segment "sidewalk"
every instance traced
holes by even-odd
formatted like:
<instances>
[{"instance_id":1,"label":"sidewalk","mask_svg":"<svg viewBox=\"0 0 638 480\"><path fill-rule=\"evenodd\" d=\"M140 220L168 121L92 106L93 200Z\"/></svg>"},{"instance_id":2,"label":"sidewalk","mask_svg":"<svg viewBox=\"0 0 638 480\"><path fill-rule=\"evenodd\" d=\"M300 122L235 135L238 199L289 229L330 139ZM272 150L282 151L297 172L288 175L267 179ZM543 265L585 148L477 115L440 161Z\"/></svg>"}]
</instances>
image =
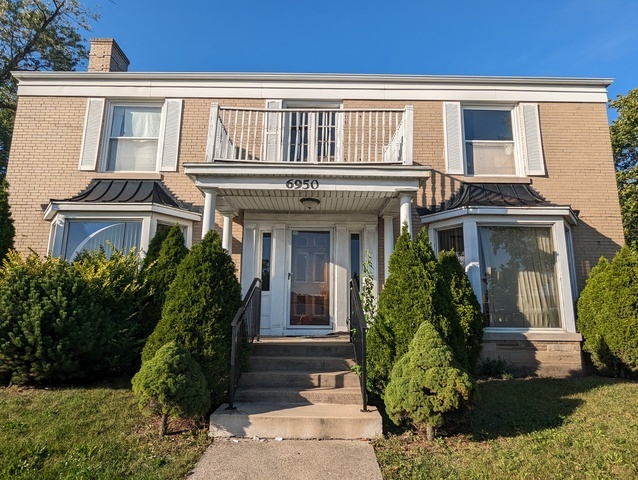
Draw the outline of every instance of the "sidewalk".
<instances>
[{"instance_id":1,"label":"sidewalk","mask_svg":"<svg viewBox=\"0 0 638 480\"><path fill-rule=\"evenodd\" d=\"M345 480L357 479L374 480L381 480L381 475L372 446L367 441L351 440L286 440L278 441L271 439L215 439L206 451L191 474L187 478L191 480L217 479L222 480L322 480L326 479Z\"/></svg>"}]
</instances>

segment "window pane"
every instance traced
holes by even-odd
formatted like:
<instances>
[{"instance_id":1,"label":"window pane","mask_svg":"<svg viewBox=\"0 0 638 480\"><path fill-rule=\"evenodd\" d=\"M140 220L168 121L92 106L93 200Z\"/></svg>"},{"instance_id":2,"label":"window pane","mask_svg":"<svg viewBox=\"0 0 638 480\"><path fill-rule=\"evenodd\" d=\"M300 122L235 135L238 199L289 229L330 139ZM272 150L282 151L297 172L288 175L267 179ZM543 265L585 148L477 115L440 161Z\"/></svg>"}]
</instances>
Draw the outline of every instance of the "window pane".
<instances>
[{"instance_id":1,"label":"window pane","mask_svg":"<svg viewBox=\"0 0 638 480\"><path fill-rule=\"evenodd\" d=\"M261 273L262 287L262 291L270 291L270 279L271 257L271 233L264 233L262 237L262 269Z\"/></svg>"},{"instance_id":2,"label":"window pane","mask_svg":"<svg viewBox=\"0 0 638 480\"><path fill-rule=\"evenodd\" d=\"M112 139L110 139L110 145L107 166L107 171L155 171L157 163L157 152L158 140Z\"/></svg>"},{"instance_id":3,"label":"window pane","mask_svg":"<svg viewBox=\"0 0 638 480\"><path fill-rule=\"evenodd\" d=\"M453 229L438 231L438 243L439 251L454 251L462 265L465 265L464 256L464 245L463 228L459 227Z\"/></svg>"},{"instance_id":4,"label":"window pane","mask_svg":"<svg viewBox=\"0 0 638 480\"><path fill-rule=\"evenodd\" d=\"M467 171L469 175L515 175L516 171L513 142L486 142L474 141L472 142L466 142L466 151Z\"/></svg>"},{"instance_id":5,"label":"window pane","mask_svg":"<svg viewBox=\"0 0 638 480\"><path fill-rule=\"evenodd\" d=\"M120 106L113 107L113 120L110 137L131 137L156 138L159 136L161 113L161 107L137 106L130 107Z\"/></svg>"},{"instance_id":6,"label":"window pane","mask_svg":"<svg viewBox=\"0 0 638 480\"><path fill-rule=\"evenodd\" d=\"M560 318L555 261L555 256L550 227L479 227L482 258L483 309L489 318L489 327L560 328Z\"/></svg>"},{"instance_id":7,"label":"window pane","mask_svg":"<svg viewBox=\"0 0 638 480\"><path fill-rule=\"evenodd\" d=\"M463 111L464 119L464 131L466 140L478 140L513 141L511 114L511 110L481 110L467 109Z\"/></svg>"},{"instance_id":8,"label":"window pane","mask_svg":"<svg viewBox=\"0 0 638 480\"><path fill-rule=\"evenodd\" d=\"M109 242L115 249L127 252L134 247L139 249L141 232L141 222L115 222L109 221L105 222L95 221L68 221L66 241L64 252L64 258L72 261L78 253L84 250L93 251L97 250L101 245L105 250L108 257L112 254L112 248L106 243Z\"/></svg>"},{"instance_id":9,"label":"window pane","mask_svg":"<svg viewBox=\"0 0 638 480\"><path fill-rule=\"evenodd\" d=\"M357 287L360 287L360 270L361 266L360 249L360 238L359 234L351 234L350 239L350 259L351 277L356 281Z\"/></svg>"}]
</instances>

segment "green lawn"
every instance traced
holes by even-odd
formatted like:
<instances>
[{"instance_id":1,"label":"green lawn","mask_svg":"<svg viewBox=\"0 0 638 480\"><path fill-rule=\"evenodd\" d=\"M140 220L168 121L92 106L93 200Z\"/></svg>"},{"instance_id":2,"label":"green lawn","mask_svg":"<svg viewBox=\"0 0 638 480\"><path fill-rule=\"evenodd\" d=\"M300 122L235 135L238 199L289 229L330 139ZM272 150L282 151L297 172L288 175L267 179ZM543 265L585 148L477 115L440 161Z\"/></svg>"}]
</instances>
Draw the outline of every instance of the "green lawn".
<instances>
[{"instance_id":1,"label":"green lawn","mask_svg":"<svg viewBox=\"0 0 638 480\"><path fill-rule=\"evenodd\" d=\"M481 399L458 433L429 443L419 436L406 434L394 436L376 442L375 449L385 479L467 478L486 479L534 478L638 479L638 383L594 377L567 380L555 379L494 380L480 383Z\"/></svg>"},{"instance_id":2,"label":"green lawn","mask_svg":"<svg viewBox=\"0 0 638 480\"><path fill-rule=\"evenodd\" d=\"M175 430L182 432L169 435L162 440L158 436L158 422L141 416L129 387L120 388L106 387L54 389L46 390L19 388L0 389L0 479L172 479L185 477L208 446L207 432L203 429L190 429L191 425L178 425Z\"/></svg>"}]
</instances>

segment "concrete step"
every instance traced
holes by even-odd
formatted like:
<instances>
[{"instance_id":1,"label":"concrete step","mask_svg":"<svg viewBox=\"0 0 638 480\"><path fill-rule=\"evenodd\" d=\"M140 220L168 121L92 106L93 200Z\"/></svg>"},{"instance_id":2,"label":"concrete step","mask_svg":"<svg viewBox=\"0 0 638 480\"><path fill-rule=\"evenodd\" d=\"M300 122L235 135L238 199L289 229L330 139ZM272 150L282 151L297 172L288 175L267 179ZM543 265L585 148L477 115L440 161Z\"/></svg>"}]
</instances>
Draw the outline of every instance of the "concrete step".
<instances>
[{"instance_id":1,"label":"concrete step","mask_svg":"<svg viewBox=\"0 0 638 480\"><path fill-rule=\"evenodd\" d=\"M354 350L352 344L341 341L302 342L304 343L290 341L290 342L281 341L277 342L255 342L252 346L252 355L259 356L291 356L295 357L306 356L336 357L347 358L354 358Z\"/></svg>"},{"instance_id":2,"label":"concrete step","mask_svg":"<svg viewBox=\"0 0 638 480\"><path fill-rule=\"evenodd\" d=\"M247 437L301 439L369 439L382 435L382 422L381 417L374 407L369 407L370 412L361 412L361 405L315 405L235 403L236 410L226 410L227 404L221 406L210 416L210 437Z\"/></svg>"},{"instance_id":3,"label":"concrete step","mask_svg":"<svg viewBox=\"0 0 638 480\"><path fill-rule=\"evenodd\" d=\"M252 355L249 360L249 371L293 371L313 373L330 372L337 372L349 370L356 363L354 359L349 358L329 357L289 356L264 356Z\"/></svg>"},{"instance_id":4,"label":"concrete step","mask_svg":"<svg viewBox=\"0 0 638 480\"><path fill-rule=\"evenodd\" d=\"M362 402L361 391L359 387L336 388L324 387L305 389L293 388L239 388L236 393L235 398L235 402L256 403L283 404L337 404L341 405L350 404L357 405Z\"/></svg>"},{"instance_id":5,"label":"concrete step","mask_svg":"<svg viewBox=\"0 0 638 480\"><path fill-rule=\"evenodd\" d=\"M357 374L350 370L335 372L323 372L315 373L291 371L266 371L246 372L242 374L239 383L239 388L286 387L311 388L318 387L330 387L334 388L347 387L360 387L359 378Z\"/></svg>"}]
</instances>

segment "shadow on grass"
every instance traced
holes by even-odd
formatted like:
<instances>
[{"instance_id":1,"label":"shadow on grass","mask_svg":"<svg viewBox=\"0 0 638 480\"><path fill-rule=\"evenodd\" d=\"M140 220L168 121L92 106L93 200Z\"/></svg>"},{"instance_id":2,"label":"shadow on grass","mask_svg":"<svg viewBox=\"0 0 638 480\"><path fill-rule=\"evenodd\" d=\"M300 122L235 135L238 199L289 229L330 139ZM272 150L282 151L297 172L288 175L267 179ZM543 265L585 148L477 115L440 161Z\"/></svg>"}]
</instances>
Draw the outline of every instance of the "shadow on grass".
<instances>
[{"instance_id":1,"label":"shadow on grass","mask_svg":"<svg viewBox=\"0 0 638 480\"><path fill-rule=\"evenodd\" d=\"M480 398L476 403L473 409L459 416L453 416L444 430L438 432L443 435L459 433L467 436L470 440L481 441L503 437L514 437L561 426L568 418L583 402L579 399L571 397L620 380L593 376L591 377L563 379L534 378L503 380L487 380L479 383ZM406 427L398 427L387 417L382 399L371 395L370 403L378 407L383 419L385 433L399 435L406 431Z\"/></svg>"},{"instance_id":2,"label":"shadow on grass","mask_svg":"<svg viewBox=\"0 0 638 480\"><path fill-rule=\"evenodd\" d=\"M597 377L587 377L583 378L559 379L538 378L484 381L479 384L481 398L477 403L474 410L466 416L466 422L460 425L460 432L466 434L473 440L479 441L501 437L511 437L557 427L563 424L572 413L582 404L582 400L569 397L597 388L602 385L615 382L614 380Z\"/></svg>"}]
</instances>

